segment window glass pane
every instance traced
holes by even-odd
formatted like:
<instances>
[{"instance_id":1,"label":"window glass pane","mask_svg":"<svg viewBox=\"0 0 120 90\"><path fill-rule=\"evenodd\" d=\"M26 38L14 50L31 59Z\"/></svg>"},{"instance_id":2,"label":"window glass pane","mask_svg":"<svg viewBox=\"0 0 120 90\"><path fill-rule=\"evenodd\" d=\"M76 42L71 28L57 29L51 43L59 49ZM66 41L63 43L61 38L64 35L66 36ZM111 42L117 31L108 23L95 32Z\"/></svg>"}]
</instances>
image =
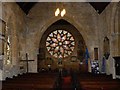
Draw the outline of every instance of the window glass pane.
<instances>
[{"instance_id":1,"label":"window glass pane","mask_svg":"<svg viewBox=\"0 0 120 90\"><path fill-rule=\"evenodd\" d=\"M49 46L49 42L46 42L46 46Z\"/></svg>"},{"instance_id":2,"label":"window glass pane","mask_svg":"<svg viewBox=\"0 0 120 90\"><path fill-rule=\"evenodd\" d=\"M57 34L57 31L52 32L55 34Z\"/></svg>"},{"instance_id":3,"label":"window glass pane","mask_svg":"<svg viewBox=\"0 0 120 90\"><path fill-rule=\"evenodd\" d=\"M67 36L70 37L72 35L69 33L67 33Z\"/></svg>"},{"instance_id":4,"label":"window glass pane","mask_svg":"<svg viewBox=\"0 0 120 90\"><path fill-rule=\"evenodd\" d=\"M58 31L61 35L62 31L62 30L58 30Z\"/></svg>"},{"instance_id":5,"label":"window glass pane","mask_svg":"<svg viewBox=\"0 0 120 90\"><path fill-rule=\"evenodd\" d=\"M48 52L50 49L50 47L47 47Z\"/></svg>"},{"instance_id":6,"label":"window glass pane","mask_svg":"<svg viewBox=\"0 0 120 90\"><path fill-rule=\"evenodd\" d=\"M74 38L72 37L71 36L70 40L74 41Z\"/></svg>"},{"instance_id":7,"label":"window glass pane","mask_svg":"<svg viewBox=\"0 0 120 90\"><path fill-rule=\"evenodd\" d=\"M51 32L47 38L46 43L46 45L47 49L50 54L51 55L55 57L56 58L64 58L70 55L71 55L71 54L74 49L75 42L73 37L72 34L71 35L68 31L62 30L55 30L57 31L53 31L52 34Z\"/></svg>"},{"instance_id":8,"label":"window glass pane","mask_svg":"<svg viewBox=\"0 0 120 90\"><path fill-rule=\"evenodd\" d=\"M47 41L50 41L51 40L49 36L47 39Z\"/></svg>"},{"instance_id":9,"label":"window glass pane","mask_svg":"<svg viewBox=\"0 0 120 90\"><path fill-rule=\"evenodd\" d=\"M48 36L53 37L53 33L52 33Z\"/></svg>"}]
</instances>

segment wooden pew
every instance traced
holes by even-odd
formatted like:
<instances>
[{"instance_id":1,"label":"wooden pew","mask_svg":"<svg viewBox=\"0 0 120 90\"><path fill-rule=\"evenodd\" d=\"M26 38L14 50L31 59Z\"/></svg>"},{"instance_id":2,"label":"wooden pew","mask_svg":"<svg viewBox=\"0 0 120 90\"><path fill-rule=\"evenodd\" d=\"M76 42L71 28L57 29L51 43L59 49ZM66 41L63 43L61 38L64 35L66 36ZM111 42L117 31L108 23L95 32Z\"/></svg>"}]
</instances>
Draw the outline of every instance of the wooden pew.
<instances>
[{"instance_id":1,"label":"wooden pew","mask_svg":"<svg viewBox=\"0 0 120 90\"><path fill-rule=\"evenodd\" d=\"M57 78L56 74L47 74L49 75L45 74L27 74L29 75L20 76L22 77L11 79L7 79L9 80L4 81L2 87L3 85L2 90L39 90L44 89L42 90L47 89L51 89L49 90L56 88L56 84L55 86L56 80L56 76Z\"/></svg>"},{"instance_id":2,"label":"wooden pew","mask_svg":"<svg viewBox=\"0 0 120 90\"><path fill-rule=\"evenodd\" d=\"M97 76L92 75L94 76L90 75L80 75L79 77L78 75L79 84L81 88L81 90L120 90L120 81L116 80L114 80L110 77L108 75L108 77L104 75L97 75L99 76L95 75Z\"/></svg>"}]
</instances>

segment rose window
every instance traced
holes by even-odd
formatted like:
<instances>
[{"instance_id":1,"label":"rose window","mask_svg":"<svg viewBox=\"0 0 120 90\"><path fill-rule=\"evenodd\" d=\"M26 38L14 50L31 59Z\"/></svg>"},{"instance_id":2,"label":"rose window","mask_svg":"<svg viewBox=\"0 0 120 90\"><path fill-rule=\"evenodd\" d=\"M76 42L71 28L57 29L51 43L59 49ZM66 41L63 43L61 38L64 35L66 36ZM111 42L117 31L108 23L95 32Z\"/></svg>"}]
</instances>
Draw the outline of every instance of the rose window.
<instances>
[{"instance_id":1,"label":"rose window","mask_svg":"<svg viewBox=\"0 0 120 90\"><path fill-rule=\"evenodd\" d=\"M70 55L71 55L72 51L73 52L75 44L74 37L73 39L72 33L71 35L68 31L62 30L55 30L57 31L53 31L52 34L51 32L47 38L46 43L46 45L47 49L50 54L51 55L55 57L56 58L64 58Z\"/></svg>"}]
</instances>

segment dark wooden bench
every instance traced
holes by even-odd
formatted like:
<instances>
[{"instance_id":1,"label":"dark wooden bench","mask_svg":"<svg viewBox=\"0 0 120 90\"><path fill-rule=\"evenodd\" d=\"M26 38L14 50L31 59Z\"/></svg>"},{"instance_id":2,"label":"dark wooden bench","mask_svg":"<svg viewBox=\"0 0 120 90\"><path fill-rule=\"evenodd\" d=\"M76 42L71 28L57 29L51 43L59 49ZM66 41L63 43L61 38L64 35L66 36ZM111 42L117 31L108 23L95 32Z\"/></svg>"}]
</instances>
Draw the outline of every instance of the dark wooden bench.
<instances>
[{"instance_id":1,"label":"dark wooden bench","mask_svg":"<svg viewBox=\"0 0 120 90\"><path fill-rule=\"evenodd\" d=\"M81 90L120 90L120 81L116 80L113 80L109 75L108 78L106 74L106 76L104 75L97 75L99 76L95 75L96 76L88 75L82 75L78 76L78 79Z\"/></svg>"},{"instance_id":2,"label":"dark wooden bench","mask_svg":"<svg viewBox=\"0 0 120 90\"><path fill-rule=\"evenodd\" d=\"M45 74L46 75L42 74L31 74L29 75L28 73L28 75L16 77L12 79L8 79L5 81L3 81L2 88L2 90L45 90L45 89L49 90L53 90L55 88L56 88L55 82L56 84L56 79L57 75L55 74L49 74L51 75L47 74L49 75Z\"/></svg>"}]
</instances>

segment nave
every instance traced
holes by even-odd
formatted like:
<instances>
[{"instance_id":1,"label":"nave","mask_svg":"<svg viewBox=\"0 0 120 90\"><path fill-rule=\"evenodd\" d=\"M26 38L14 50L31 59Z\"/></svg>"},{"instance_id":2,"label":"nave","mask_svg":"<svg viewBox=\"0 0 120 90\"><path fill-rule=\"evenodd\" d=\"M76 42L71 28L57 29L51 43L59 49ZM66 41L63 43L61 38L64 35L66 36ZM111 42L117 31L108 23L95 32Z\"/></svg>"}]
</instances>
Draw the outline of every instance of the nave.
<instances>
[{"instance_id":1,"label":"nave","mask_svg":"<svg viewBox=\"0 0 120 90\"><path fill-rule=\"evenodd\" d=\"M119 90L120 84L120 80L114 79L113 80L111 75L107 76L109 75L99 74L97 75L89 73L76 73L72 71L68 73L62 72L63 73L53 72L47 72L33 73L29 73L21 75L18 76L11 79L9 78L8 77L5 82L4 80L2 83L2 90Z\"/></svg>"}]
</instances>

